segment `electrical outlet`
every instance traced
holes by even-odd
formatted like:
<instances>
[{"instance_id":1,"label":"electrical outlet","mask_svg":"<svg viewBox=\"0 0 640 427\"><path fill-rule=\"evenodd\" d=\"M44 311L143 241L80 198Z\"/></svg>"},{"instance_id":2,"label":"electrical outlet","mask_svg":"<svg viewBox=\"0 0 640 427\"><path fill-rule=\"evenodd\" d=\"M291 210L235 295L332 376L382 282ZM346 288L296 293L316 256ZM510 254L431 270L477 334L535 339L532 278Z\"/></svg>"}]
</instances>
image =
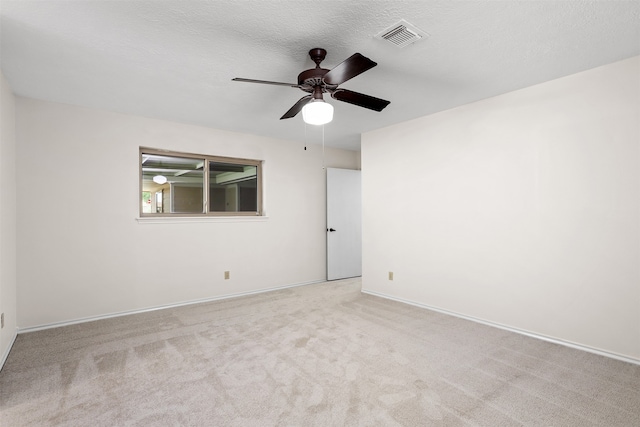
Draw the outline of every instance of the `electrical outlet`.
<instances>
[{"instance_id":1,"label":"electrical outlet","mask_svg":"<svg viewBox=\"0 0 640 427\"><path fill-rule=\"evenodd\" d=\"M224 274L224 279L226 280L230 279L230 273L229 271L225 271Z\"/></svg>"},{"instance_id":2,"label":"electrical outlet","mask_svg":"<svg viewBox=\"0 0 640 427\"><path fill-rule=\"evenodd\" d=\"M393 281L393 277L394 273L390 271L388 274L388 280Z\"/></svg>"},{"instance_id":3,"label":"electrical outlet","mask_svg":"<svg viewBox=\"0 0 640 427\"><path fill-rule=\"evenodd\" d=\"M4 313L1 313L0 316L0 328L4 328Z\"/></svg>"}]
</instances>

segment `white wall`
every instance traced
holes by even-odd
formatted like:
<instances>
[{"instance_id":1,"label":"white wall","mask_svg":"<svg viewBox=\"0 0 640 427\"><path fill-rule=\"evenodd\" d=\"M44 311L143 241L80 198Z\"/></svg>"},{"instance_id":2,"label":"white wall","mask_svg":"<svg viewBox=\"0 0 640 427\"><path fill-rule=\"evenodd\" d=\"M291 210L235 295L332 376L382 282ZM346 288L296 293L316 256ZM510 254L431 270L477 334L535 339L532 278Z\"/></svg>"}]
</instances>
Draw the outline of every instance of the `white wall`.
<instances>
[{"instance_id":1,"label":"white wall","mask_svg":"<svg viewBox=\"0 0 640 427\"><path fill-rule=\"evenodd\" d=\"M5 325L0 331L0 369L16 336L16 215L16 169L15 165L16 155L15 120L15 98L4 76L0 72L0 312L4 313Z\"/></svg>"},{"instance_id":2,"label":"white wall","mask_svg":"<svg viewBox=\"0 0 640 427\"><path fill-rule=\"evenodd\" d=\"M397 298L526 331L640 361L640 56L630 59L507 94L365 134L362 139L363 200L363 290ZM393 282L386 279L389 271L396 273Z\"/></svg>"},{"instance_id":3,"label":"white wall","mask_svg":"<svg viewBox=\"0 0 640 427\"><path fill-rule=\"evenodd\" d=\"M325 179L320 146L311 145L304 151L304 144L64 105L17 97L18 229L18 327L25 328L120 312L316 281L325 280ZM138 146L188 152L263 160L267 220L255 220L149 224L137 222L139 201L138 186ZM334 167L355 168L359 166L357 153L328 148L326 165ZM224 271L230 271L231 280L224 280Z\"/></svg>"}]
</instances>

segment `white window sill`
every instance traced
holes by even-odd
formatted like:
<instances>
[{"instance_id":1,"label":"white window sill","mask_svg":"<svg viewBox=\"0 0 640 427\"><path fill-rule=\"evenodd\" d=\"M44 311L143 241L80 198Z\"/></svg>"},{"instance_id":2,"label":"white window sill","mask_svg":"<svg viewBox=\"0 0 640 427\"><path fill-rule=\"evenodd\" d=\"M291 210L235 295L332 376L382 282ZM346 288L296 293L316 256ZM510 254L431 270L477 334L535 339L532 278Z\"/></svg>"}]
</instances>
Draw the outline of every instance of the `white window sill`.
<instances>
[{"instance_id":1,"label":"white window sill","mask_svg":"<svg viewBox=\"0 0 640 427\"><path fill-rule=\"evenodd\" d=\"M134 219L140 224L166 224L189 223L221 223L264 222L270 218L266 216L220 216L216 217L212 216L204 216L200 217L138 217Z\"/></svg>"}]
</instances>

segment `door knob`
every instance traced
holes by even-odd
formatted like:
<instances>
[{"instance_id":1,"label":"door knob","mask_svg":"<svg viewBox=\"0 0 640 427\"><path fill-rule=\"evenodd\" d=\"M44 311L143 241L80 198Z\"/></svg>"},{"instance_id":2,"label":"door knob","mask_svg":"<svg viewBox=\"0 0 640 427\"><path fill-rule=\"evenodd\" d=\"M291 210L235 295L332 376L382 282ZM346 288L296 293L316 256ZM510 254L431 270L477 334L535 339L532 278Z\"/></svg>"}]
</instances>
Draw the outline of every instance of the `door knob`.
<instances>
[{"instance_id":1,"label":"door knob","mask_svg":"<svg viewBox=\"0 0 640 427\"><path fill-rule=\"evenodd\" d=\"M328 231L331 232L335 232L336 230L332 228L329 228Z\"/></svg>"}]
</instances>

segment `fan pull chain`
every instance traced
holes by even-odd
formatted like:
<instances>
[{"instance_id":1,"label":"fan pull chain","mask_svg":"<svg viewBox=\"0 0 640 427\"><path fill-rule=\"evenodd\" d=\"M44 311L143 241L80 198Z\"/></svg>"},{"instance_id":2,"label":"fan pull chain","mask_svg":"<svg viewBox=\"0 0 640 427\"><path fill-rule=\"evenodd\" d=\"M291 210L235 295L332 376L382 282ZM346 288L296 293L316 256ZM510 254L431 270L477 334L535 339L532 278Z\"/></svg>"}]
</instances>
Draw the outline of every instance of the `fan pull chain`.
<instances>
[{"instance_id":1,"label":"fan pull chain","mask_svg":"<svg viewBox=\"0 0 640 427\"><path fill-rule=\"evenodd\" d=\"M325 125L322 125L322 168L324 171L325 167L325 134L324 129L325 131Z\"/></svg>"},{"instance_id":2,"label":"fan pull chain","mask_svg":"<svg viewBox=\"0 0 640 427\"><path fill-rule=\"evenodd\" d=\"M306 152L307 148L307 125L305 121L304 123L304 149Z\"/></svg>"}]
</instances>

